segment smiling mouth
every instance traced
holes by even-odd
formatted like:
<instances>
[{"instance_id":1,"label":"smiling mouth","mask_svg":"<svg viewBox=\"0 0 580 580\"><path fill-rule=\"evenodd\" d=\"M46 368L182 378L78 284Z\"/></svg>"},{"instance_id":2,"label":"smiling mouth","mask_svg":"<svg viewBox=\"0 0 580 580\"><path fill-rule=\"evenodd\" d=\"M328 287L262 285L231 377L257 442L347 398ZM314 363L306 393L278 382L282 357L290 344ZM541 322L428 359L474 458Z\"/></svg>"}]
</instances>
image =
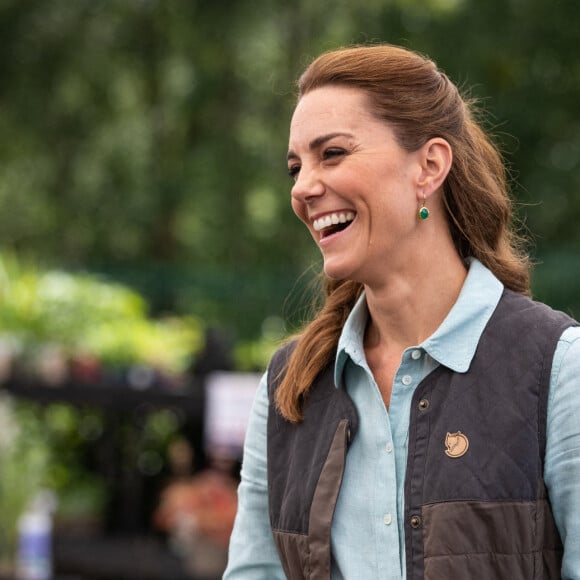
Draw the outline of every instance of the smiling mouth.
<instances>
[{"instance_id":1,"label":"smiling mouth","mask_svg":"<svg viewBox=\"0 0 580 580\"><path fill-rule=\"evenodd\" d=\"M314 230L321 233L322 238L326 237L344 230L351 224L355 217L354 212L342 212L338 213L333 213L325 216L318 219L314 220L313 225Z\"/></svg>"}]
</instances>

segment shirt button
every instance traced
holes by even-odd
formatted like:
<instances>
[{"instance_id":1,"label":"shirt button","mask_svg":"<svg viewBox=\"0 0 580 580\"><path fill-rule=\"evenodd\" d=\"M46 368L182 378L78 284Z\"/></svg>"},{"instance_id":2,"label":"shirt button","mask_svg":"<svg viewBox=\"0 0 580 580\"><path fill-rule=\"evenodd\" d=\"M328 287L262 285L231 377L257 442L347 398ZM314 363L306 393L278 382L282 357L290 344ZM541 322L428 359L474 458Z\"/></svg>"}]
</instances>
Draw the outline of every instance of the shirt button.
<instances>
[{"instance_id":1,"label":"shirt button","mask_svg":"<svg viewBox=\"0 0 580 580\"><path fill-rule=\"evenodd\" d=\"M390 442L386 444L386 451L387 453L391 453L393 451L393 447L391 443Z\"/></svg>"},{"instance_id":2,"label":"shirt button","mask_svg":"<svg viewBox=\"0 0 580 580\"><path fill-rule=\"evenodd\" d=\"M410 375L404 375L401 380L403 384L403 385L407 386L411 384L413 379L412 378Z\"/></svg>"},{"instance_id":3,"label":"shirt button","mask_svg":"<svg viewBox=\"0 0 580 580\"><path fill-rule=\"evenodd\" d=\"M390 525L392 522L392 517L390 513L386 513L388 514L385 514L383 520L385 525Z\"/></svg>"},{"instance_id":4,"label":"shirt button","mask_svg":"<svg viewBox=\"0 0 580 580\"><path fill-rule=\"evenodd\" d=\"M412 359L417 360L421 358L422 354L420 350L413 350L411 354Z\"/></svg>"}]
</instances>

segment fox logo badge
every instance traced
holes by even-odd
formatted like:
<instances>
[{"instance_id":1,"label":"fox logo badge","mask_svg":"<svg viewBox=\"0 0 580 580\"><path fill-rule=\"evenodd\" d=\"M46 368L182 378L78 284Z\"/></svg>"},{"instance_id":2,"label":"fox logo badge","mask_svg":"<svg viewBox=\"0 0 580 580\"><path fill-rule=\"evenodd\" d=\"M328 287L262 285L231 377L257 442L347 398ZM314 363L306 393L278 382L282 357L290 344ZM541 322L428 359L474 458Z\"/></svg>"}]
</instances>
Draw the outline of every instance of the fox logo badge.
<instances>
[{"instance_id":1,"label":"fox logo badge","mask_svg":"<svg viewBox=\"0 0 580 580\"><path fill-rule=\"evenodd\" d=\"M460 431L453 433L446 433L445 445L446 447L445 454L452 458L458 458L464 455L467 451L469 447L469 439Z\"/></svg>"}]
</instances>

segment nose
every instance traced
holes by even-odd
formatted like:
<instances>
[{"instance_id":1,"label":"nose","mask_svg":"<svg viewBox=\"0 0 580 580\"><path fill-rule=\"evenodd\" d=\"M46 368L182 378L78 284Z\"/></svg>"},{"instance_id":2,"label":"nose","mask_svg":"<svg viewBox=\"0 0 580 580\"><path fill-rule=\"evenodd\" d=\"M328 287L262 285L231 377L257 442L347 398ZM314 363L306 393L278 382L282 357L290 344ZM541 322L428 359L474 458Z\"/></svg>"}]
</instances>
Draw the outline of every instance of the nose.
<instances>
[{"instance_id":1,"label":"nose","mask_svg":"<svg viewBox=\"0 0 580 580\"><path fill-rule=\"evenodd\" d=\"M324 184L320 178L318 172L313 169L307 169L303 166L297 176L291 191L291 195L294 200L304 203L308 203L324 194L325 190Z\"/></svg>"}]
</instances>

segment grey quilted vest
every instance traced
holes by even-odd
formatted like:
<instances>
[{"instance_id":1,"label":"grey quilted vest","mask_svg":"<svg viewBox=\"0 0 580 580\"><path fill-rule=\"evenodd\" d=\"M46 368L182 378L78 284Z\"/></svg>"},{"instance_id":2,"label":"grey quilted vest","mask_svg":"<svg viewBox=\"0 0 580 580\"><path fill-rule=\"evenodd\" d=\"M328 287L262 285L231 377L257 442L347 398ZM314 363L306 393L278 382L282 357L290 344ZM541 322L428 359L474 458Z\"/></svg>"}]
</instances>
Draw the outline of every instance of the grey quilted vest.
<instances>
[{"instance_id":1,"label":"grey quilted vest","mask_svg":"<svg viewBox=\"0 0 580 580\"><path fill-rule=\"evenodd\" d=\"M553 354L562 330L577 323L567 316L511 291L506 291L483 333L469 371L461 375L441 366L425 378L415 391L411 409L405 489L405 536L407 580L539 580L560 578L562 548L543 481L543 462L546 440L546 409ZM276 352L269 369L268 472L270 521L284 570L290 579L329 580L331 563L330 535L333 515L341 484L348 446L357 429L357 411L344 389L334 387L332 363L317 378L304 401L304 422L293 426L278 414L272 401L293 342Z\"/></svg>"}]
</instances>

